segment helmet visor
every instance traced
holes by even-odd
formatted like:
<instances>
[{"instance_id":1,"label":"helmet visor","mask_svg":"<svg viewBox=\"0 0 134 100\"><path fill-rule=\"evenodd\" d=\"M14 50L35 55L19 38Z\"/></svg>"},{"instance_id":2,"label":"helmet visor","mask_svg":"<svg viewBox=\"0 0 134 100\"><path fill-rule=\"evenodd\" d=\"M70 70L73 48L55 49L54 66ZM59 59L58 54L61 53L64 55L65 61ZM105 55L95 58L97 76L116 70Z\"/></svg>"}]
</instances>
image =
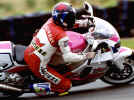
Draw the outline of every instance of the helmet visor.
<instances>
[{"instance_id":1,"label":"helmet visor","mask_svg":"<svg viewBox=\"0 0 134 100\"><path fill-rule=\"evenodd\" d=\"M67 28L72 28L74 26L75 22L75 16L74 12L69 12L65 17L64 21L67 25Z\"/></svg>"}]
</instances>

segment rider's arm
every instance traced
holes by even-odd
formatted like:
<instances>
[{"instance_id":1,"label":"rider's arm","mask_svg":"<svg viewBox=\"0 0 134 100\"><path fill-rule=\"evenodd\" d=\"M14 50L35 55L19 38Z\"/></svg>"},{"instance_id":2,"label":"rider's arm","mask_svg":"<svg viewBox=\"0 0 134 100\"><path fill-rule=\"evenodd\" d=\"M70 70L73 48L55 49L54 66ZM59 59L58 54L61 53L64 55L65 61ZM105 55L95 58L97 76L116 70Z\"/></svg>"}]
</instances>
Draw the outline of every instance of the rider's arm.
<instances>
[{"instance_id":1,"label":"rider's arm","mask_svg":"<svg viewBox=\"0 0 134 100\"><path fill-rule=\"evenodd\" d=\"M72 53L69 46L68 45L68 37L65 37L61 39L58 41L59 46L63 56L64 61L67 62L78 62L84 60L88 58L87 55L88 54L82 54Z\"/></svg>"}]
</instances>

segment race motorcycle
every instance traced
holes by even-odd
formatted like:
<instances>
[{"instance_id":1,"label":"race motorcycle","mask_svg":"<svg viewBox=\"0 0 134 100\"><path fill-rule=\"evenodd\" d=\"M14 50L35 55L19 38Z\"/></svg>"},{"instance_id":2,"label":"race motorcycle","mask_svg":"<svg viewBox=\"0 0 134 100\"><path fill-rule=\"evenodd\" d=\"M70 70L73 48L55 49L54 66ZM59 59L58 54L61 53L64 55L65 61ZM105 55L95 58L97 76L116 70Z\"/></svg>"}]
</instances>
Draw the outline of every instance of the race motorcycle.
<instances>
[{"instance_id":1,"label":"race motorcycle","mask_svg":"<svg viewBox=\"0 0 134 100\"><path fill-rule=\"evenodd\" d=\"M97 42L93 44L94 48L93 46L94 49L99 43L104 41L105 42L112 48L113 52L113 58L112 63L111 65L118 69L114 69L117 70L118 70L117 73L107 77L106 74L102 79L103 81L111 84L117 84L115 85L125 82L120 78L125 78L125 74L123 74L119 73L119 69L121 73L121 69L123 73L124 70L125 72L125 68L129 68L125 66L131 66L132 69L128 69L130 70L128 71L133 70L133 60L134 50L131 49L127 47L121 46L120 38L119 34L112 24L111 24L105 20L102 19L97 17L94 17L95 25L95 31L91 33L92 32L88 32L86 33L89 39L87 39L91 45L92 43L92 41L97 40L98 42L97 44ZM116 78L113 80L108 77L111 77L114 76L113 78ZM118 80L117 82L113 81L117 79ZM110 81L107 81L108 80Z\"/></svg>"},{"instance_id":2,"label":"race motorcycle","mask_svg":"<svg viewBox=\"0 0 134 100\"><path fill-rule=\"evenodd\" d=\"M116 56L124 56L125 53L125 62L123 62L124 68L122 71L117 70L117 69L114 65L113 61L114 57L113 51L106 41L100 42L101 41L94 42L92 46L90 45L83 35L75 32L69 31L66 32L69 37L69 45L72 51L72 52L79 53L85 53L89 51L98 43L98 44L94 49L95 53L96 51L96 55L93 59L85 60L85 61L73 64L69 64L69 63L65 65L63 64L59 64L57 68L56 65L51 65L51 66L64 76L68 78L72 81L72 85L75 86L84 85L84 84L93 82L97 80L98 79L100 79L106 83L115 84L113 85L126 84L132 82L134 79L133 62L134 64L132 50L128 48L121 47L119 51L120 54ZM0 95L3 97L17 97L23 94L24 93L35 93L37 92L30 87L35 83L44 83L44 81L40 79L33 75L33 73L28 69L28 65L25 63L24 58L24 51L26 47L26 46L14 44L10 41L1 41L0 44ZM73 65L72 69L68 68L68 65ZM56 54L59 55L59 53Z\"/></svg>"}]
</instances>

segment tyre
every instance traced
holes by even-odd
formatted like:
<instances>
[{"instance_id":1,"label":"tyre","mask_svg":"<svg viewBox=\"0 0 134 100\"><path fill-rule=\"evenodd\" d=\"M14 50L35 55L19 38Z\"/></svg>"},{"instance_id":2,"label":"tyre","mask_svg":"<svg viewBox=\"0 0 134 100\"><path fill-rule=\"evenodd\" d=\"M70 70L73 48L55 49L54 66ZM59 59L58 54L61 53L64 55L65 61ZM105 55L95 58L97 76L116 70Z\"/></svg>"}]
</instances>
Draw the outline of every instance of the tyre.
<instances>
[{"instance_id":1,"label":"tyre","mask_svg":"<svg viewBox=\"0 0 134 100\"><path fill-rule=\"evenodd\" d=\"M133 81L134 79L134 60L128 57L128 58L125 59L125 63L123 63L124 67L124 70L120 72L119 71L117 72L118 71L113 71L111 70L106 73L101 79L103 82L114 85L120 85L127 84Z\"/></svg>"}]
</instances>

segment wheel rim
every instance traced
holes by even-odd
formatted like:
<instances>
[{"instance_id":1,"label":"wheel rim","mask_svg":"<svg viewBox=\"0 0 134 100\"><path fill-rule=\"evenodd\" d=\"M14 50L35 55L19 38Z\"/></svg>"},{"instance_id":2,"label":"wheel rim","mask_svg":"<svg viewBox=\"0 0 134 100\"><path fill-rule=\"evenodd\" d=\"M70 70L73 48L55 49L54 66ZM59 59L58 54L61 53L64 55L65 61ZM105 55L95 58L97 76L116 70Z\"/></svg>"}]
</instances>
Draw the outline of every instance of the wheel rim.
<instances>
[{"instance_id":1,"label":"wheel rim","mask_svg":"<svg viewBox=\"0 0 134 100\"><path fill-rule=\"evenodd\" d=\"M115 85L120 84L124 84L132 82L134 79L134 60L129 58L125 58L124 61L125 59L124 68L125 68L124 72L125 70L124 74L120 74L119 77L117 72L117 74L110 72L112 73L108 73L103 76L102 80L107 83L113 84L117 84ZM115 75L117 76L114 76Z\"/></svg>"},{"instance_id":2,"label":"wheel rim","mask_svg":"<svg viewBox=\"0 0 134 100\"><path fill-rule=\"evenodd\" d=\"M124 63L124 68L121 72L117 73L118 72L111 72L108 77L114 80L123 80L127 79L132 75L133 71L132 67L128 64Z\"/></svg>"}]
</instances>

